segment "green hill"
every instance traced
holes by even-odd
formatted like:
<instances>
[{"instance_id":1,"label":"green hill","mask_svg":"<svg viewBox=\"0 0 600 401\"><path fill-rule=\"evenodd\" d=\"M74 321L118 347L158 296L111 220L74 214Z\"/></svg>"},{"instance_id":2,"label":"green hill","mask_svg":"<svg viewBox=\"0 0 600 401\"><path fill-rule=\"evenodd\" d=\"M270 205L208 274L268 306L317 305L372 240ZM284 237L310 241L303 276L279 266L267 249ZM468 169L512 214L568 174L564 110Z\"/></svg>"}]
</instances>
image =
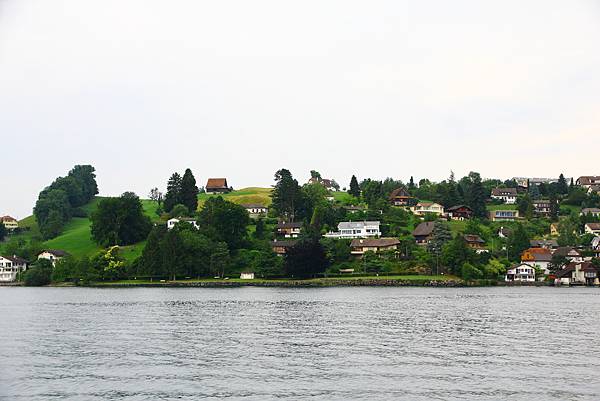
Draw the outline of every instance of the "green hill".
<instances>
[{"instance_id":1,"label":"green hill","mask_svg":"<svg viewBox=\"0 0 600 401\"><path fill-rule=\"evenodd\" d=\"M271 203L271 193L272 189L270 188L249 187L233 191L227 194L219 195L199 194L199 208L211 197L222 196L224 199L237 204L254 203L261 204L268 207Z\"/></svg>"}]
</instances>

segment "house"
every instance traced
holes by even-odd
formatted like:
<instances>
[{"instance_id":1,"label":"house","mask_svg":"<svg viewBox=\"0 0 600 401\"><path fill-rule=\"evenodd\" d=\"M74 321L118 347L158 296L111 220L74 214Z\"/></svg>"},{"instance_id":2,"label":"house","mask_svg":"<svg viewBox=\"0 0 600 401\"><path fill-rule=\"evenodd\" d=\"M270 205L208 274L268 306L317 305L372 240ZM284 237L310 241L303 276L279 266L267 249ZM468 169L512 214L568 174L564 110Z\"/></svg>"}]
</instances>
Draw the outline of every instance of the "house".
<instances>
[{"instance_id":1,"label":"house","mask_svg":"<svg viewBox=\"0 0 600 401\"><path fill-rule=\"evenodd\" d=\"M512 232L512 230L508 228L504 227L500 227L497 234L499 238L508 238L508 237Z\"/></svg>"},{"instance_id":2,"label":"house","mask_svg":"<svg viewBox=\"0 0 600 401\"><path fill-rule=\"evenodd\" d=\"M600 270L590 262L581 262L572 262L567 265L561 270L556 273L556 277L555 283L559 284L574 285L572 284L593 285L600 285L599 276Z\"/></svg>"},{"instance_id":3,"label":"house","mask_svg":"<svg viewBox=\"0 0 600 401\"><path fill-rule=\"evenodd\" d=\"M568 260L571 262L581 262L584 260L581 254L576 249L566 246L568 247L560 247L555 250L553 254L554 255L563 256Z\"/></svg>"},{"instance_id":4,"label":"house","mask_svg":"<svg viewBox=\"0 0 600 401\"><path fill-rule=\"evenodd\" d=\"M586 223L584 226L584 233L587 233L595 235L600 235L600 223Z\"/></svg>"},{"instance_id":5,"label":"house","mask_svg":"<svg viewBox=\"0 0 600 401\"><path fill-rule=\"evenodd\" d=\"M415 238L417 245L426 245L430 242L433 231L435 226L435 222L421 222L415 229L412 234Z\"/></svg>"},{"instance_id":6,"label":"house","mask_svg":"<svg viewBox=\"0 0 600 401\"><path fill-rule=\"evenodd\" d=\"M513 266L507 269L505 277L505 282L535 282L535 271L534 267L530 265L525 263L521 263L521 264Z\"/></svg>"},{"instance_id":7,"label":"house","mask_svg":"<svg viewBox=\"0 0 600 401\"><path fill-rule=\"evenodd\" d=\"M593 238L590 245L591 245L591 250L596 258L600 258L600 236L597 236Z\"/></svg>"},{"instance_id":8,"label":"house","mask_svg":"<svg viewBox=\"0 0 600 401\"><path fill-rule=\"evenodd\" d=\"M530 240L530 244L531 248L542 248L549 249L553 250L558 248L559 246L557 241L553 239L536 239L534 240Z\"/></svg>"},{"instance_id":9,"label":"house","mask_svg":"<svg viewBox=\"0 0 600 401\"><path fill-rule=\"evenodd\" d=\"M380 221L363 221L361 222L340 222L338 225L338 231L325 234L325 237L329 238L348 239L361 238L378 237L381 235L380 228Z\"/></svg>"},{"instance_id":10,"label":"house","mask_svg":"<svg viewBox=\"0 0 600 401\"><path fill-rule=\"evenodd\" d=\"M18 221L14 218L13 217L6 215L8 216L4 216L0 217L0 223L4 225L7 230L12 231L19 228Z\"/></svg>"},{"instance_id":11,"label":"house","mask_svg":"<svg viewBox=\"0 0 600 401\"><path fill-rule=\"evenodd\" d=\"M27 268L27 261L15 255L11 256L0 256L0 282L12 282L17 280L19 273L24 272Z\"/></svg>"},{"instance_id":12,"label":"house","mask_svg":"<svg viewBox=\"0 0 600 401\"><path fill-rule=\"evenodd\" d=\"M390 203L394 206L410 206L415 203L415 198L411 196L407 189L403 187L401 187L392 191L389 197Z\"/></svg>"},{"instance_id":13,"label":"house","mask_svg":"<svg viewBox=\"0 0 600 401\"><path fill-rule=\"evenodd\" d=\"M550 249L544 248L537 248L533 247L526 250L521 254L521 262L529 265L539 269L542 269L546 275L550 273L549 268L550 263L552 259L552 253Z\"/></svg>"},{"instance_id":14,"label":"house","mask_svg":"<svg viewBox=\"0 0 600 401\"><path fill-rule=\"evenodd\" d=\"M241 272L240 277L240 279L245 280L253 280L255 277L255 273L253 272Z\"/></svg>"},{"instance_id":15,"label":"house","mask_svg":"<svg viewBox=\"0 0 600 401\"><path fill-rule=\"evenodd\" d=\"M376 252L393 250L397 250L400 243L399 239L393 238L378 238L362 239L353 239L350 245L352 255L362 256L366 252L371 251Z\"/></svg>"},{"instance_id":16,"label":"house","mask_svg":"<svg viewBox=\"0 0 600 401\"><path fill-rule=\"evenodd\" d=\"M559 227L558 223L551 223L550 226L550 235L553 236L559 236Z\"/></svg>"},{"instance_id":17,"label":"house","mask_svg":"<svg viewBox=\"0 0 600 401\"><path fill-rule=\"evenodd\" d=\"M206 194L212 194L229 193L232 189L228 185L226 178L209 178L205 187Z\"/></svg>"},{"instance_id":18,"label":"house","mask_svg":"<svg viewBox=\"0 0 600 401\"><path fill-rule=\"evenodd\" d=\"M177 217L179 218L172 218L167 221L167 229L171 229L175 227L176 224L180 222L184 222L192 225L194 228L199 229L199 227L195 218L181 217Z\"/></svg>"},{"instance_id":19,"label":"house","mask_svg":"<svg viewBox=\"0 0 600 401\"><path fill-rule=\"evenodd\" d=\"M506 204L515 204L517 199L517 188L493 188L491 194L492 199L502 200Z\"/></svg>"},{"instance_id":20,"label":"house","mask_svg":"<svg viewBox=\"0 0 600 401\"><path fill-rule=\"evenodd\" d=\"M308 184L321 184L326 190L331 191L335 191L339 190L339 186L334 179L325 179L318 177L313 177L309 179Z\"/></svg>"},{"instance_id":21,"label":"house","mask_svg":"<svg viewBox=\"0 0 600 401\"><path fill-rule=\"evenodd\" d=\"M302 228L302 222L279 222L276 227L276 233L278 236L282 236L286 238L297 238L301 234Z\"/></svg>"},{"instance_id":22,"label":"house","mask_svg":"<svg viewBox=\"0 0 600 401\"><path fill-rule=\"evenodd\" d=\"M288 249L292 247L296 244L297 241L293 240L276 240L271 242L271 247L274 253L275 253L280 256L282 256L286 254Z\"/></svg>"},{"instance_id":23,"label":"house","mask_svg":"<svg viewBox=\"0 0 600 401\"><path fill-rule=\"evenodd\" d=\"M361 206L349 205L351 206L344 206L344 209L349 213L353 214L366 211L367 210L365 207Z\"/></svg>"},{"instance_id":24,"label":"house","mask_svg":"<svg viewBox=\"0 0 600 401\"><path fill-rule=\"evenodd\" d=\"M580 176L576 181L576 185L580 186L586 189L588 189L592 186L596 185L600 185L600 176Z\"/></svg>"},{"instance_id":25,"label":"house","mask_svg":"<svg viewBox=\"0 0 600 401\"><path fill-rule=\"evenodd\" d=\"M600 194L600 185L593 185L589 187L587 193L590 194L597 193L595 194Z\"/></svg>"},{"instance_id":26,"label":"house","mask_svg":"<svg viewBox=\"0 0 600 401\"><path fill-rule=\"evenodd\" d=\"M580 216L589 215L596 217L600 217L600 209L598 208L583 208L580 213Z\"/></svg>"},{"instance_id":27,"label":"house","mask_svg":"<svg viewBox=\"0 0 600 401\"><path fill-rule=\"evenodd\" d=\"M512 221L517 220L519 216L519 212L516 210L494 210L489 212L490 220L493 221Z\"/></svg>"},{"instance_id":28,"label":"house","mask_svg":"<svg viewBox=\"0 0 600 401\"><path fill-rule=\"evenodd\" d=\"M484 250L485 246L485 241L478 235L468 234L464 234L463 237L469 248L480 251Z\"/></svg>"},{"instance_id":29,"label":"house","mask_svg":"<svg viewBox=\"0 0 600 401\"><path fill-rule=\"evenodd\" d=\"M551 211L551 202L548 200L535 200L531 203L533 204L534 213L538 215L546 216L550 215Z\"/></svg>"},{"instance_id":30,"label":"house","mask_svg":"<svg viewBox=\"0 0 600 401\"><path fill-rule=\"evenodd\" d=\"M257 218L266 216L268 212L268 208L265 206L259 204L255 204L249 203L251 204L242 204L241 206L245 208L251 218L255 219Z\"/></svg>"},{"instance_id":31,"label":"house","mask_svg":"<svg viewBox=\"0 0 600 401\"><path fill-rule=\"evenodd\" d=\"M418 202L416 205L411 207L412 212L416 215L421 216L428 214L434 214L440 216L444 214L444 207L438 203L430 202Z\"/></svg>"},{"instance_id":32,"label":"house","mask_svg":"<svg viewBox=\"0 0 600 401\"><path fill-rule=\"evenodd\" d=\"M46 259L51 261L53 266L54 267L58 261L65 257L69 256L71 255L67 252L63 250L47 249L49 250L44 250L40 253L38 255L37 259Z\"/></svg>"},{"instance_id":33,"label":"house","mask_svg":"<svg viewBox=\"0 0 600 401\"><path fill-rule=\"evenodd\" d=\"M458 205L448 208L446 211L449 217L453 220L466 220L472 218L473 214L473 210L469 206L463 205Z\"/></svg>"}]
</instances>

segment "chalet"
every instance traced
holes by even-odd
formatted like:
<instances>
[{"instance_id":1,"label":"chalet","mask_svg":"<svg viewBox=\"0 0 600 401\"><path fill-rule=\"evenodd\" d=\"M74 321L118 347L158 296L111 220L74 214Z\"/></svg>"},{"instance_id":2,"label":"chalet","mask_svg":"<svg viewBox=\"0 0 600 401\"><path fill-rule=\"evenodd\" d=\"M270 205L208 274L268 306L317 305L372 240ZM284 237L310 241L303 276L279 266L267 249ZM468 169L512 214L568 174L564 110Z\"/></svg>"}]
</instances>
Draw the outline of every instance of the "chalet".
<instances>
[{"instance_id":1,"label":"chalet","mask_svg":"<svg viewBox=\"0 0 600 401\"><path fill-rule=\"evenodd\" d=\"M583 258L580 252L575 249L571 247L559 247L554 251L553 255L563 256L568 260L571 262L583 262Z\"/></svg>"},{"instance_id":2,"label":"chalet","mask_svg":"<svg viewBox=\"0 0 600 401\"><path fill-rule=\"evenodd\" d=\"M548 200L535 200L532 202L534 211L537 215L546 216L550 215L551 211L551 202Z\"/></svg>"},{"instance_id":3,"label":"chalet","mask_svg":"<svg viewBox=\"0 0 600 401\"><path fill-rule=\"evenodd\" d=\"M401 187L392 191L389 197L389 200L392 206L410 206L414 204L416 199L412 197L406 188Z\"/></svg>"},{"instance_id":4,"label":"chalet","mask_svg":"<svg viewBox=\"0 0 600 401\"><path fill-rule=\"evenodd\" d=\"M206 194L214 194L229 193L232 189L228 185L226 178L209 178L205 187Z\"/></svg>"},{"instance_id":5,"label":"chalet","mask_svg":"<svg viewBox=\"0 0 600 401\"><path fill-rule=\"evenodd\" d=\"M309 179L308 184L319 184L323 186L326 190L331 191L335 191L339 190L339 186L336 182L335 180L329 179L325 179L318 177L313 177Z\"/></svg>"},{"instance_id":6,"label":"chalet","mask_svg":"<svg viewBox=\"0 0 600 401\"><path fill-rule=\"evenodd\" d=\"M296 244L297 241L293 240L276 240L271 242L271 247L274 253L280 256L282 256L286 254L288 249L292 247Z\"/></svg>"},{"instance_id":7,"label":"chalet","mask_svg":"<svg viewBox=\"0 0 600 401\"><path fill-rule=\"evenodd\" d=\"M464 234L463 237L469 248L480 251L485 249L485 241L478 235L468 234Z\"/></svg>"},{"instance_id":8,"label":"chalet","mask_svg":"<svg viewBox=\"0 0 600 401\"><path fill-rule=\"evenodd\" d=\"M589 285L596 285L600 284L599 277L600 270L590 262L572 262L556 273L556 283L570 285L576 284Z\"/></svg>"},{"instance_id":9,"label":"chalet","mask_svg":"<svg viewBox=\"0 0 600 401\"><path fill-rule=\"evenodd\" d=\"M421 222L415 229L412 234L415 239L417 244L422 246L426 245L430 242L435 225L435 222Z\"/></svg>"},{"instance_id":10,"label":"chalet","mask_svg":"<svg viewBox=\"0 0 600 401\"><path fill-rule=\"evenodd\" d=\"M58 261L65 257L69 256L71 255L67 252L63 250L47 249L49 250L44 250L38 254L37 260L38 259L46 259L50 261L54 267Z\"/></svg>"},{"instance_id":11,"label":"chalet","mask_svg":"<svg viewBox=\"0 0 600 401\"><path fill-rule=\"evenodd\" d=\"M364 221L360 222L340 222L338 225L338 231L325 234L325 237L329 238L348 239L360 238L379 237L381 234L379 221Z\"/></svg>"},{"instance_id":12,"label":"chalet","mask_svg":"<svg viewBox=\"0 0 600 401\"><path fill-rule=\"evenodd\" d=\"M268 212L268 208L267 207L260 204L255 204L249 203L251 204L242 204L241 206L245 208L251 218L255 219L257 218L266 216Z\"/></svg>"},{"instance_id":13,"label":"chalet","mask_svg":"<svg viewBox=\"0 0 600 401\"><path fill-rule=\"evenodd\" d=\"M27 261L17 256L0 256L0 282L12 282L17 280L19 273L24 272L27 268Z\"/></svg>"},{"instance_id":14,"label":"chalet","mask_svg":"<svg viewBox=\"0 0 600 401\"><path fill-rule=\"evenodd\" d=\"M255 273L253 272L241 272L240 275L240 279L245 280L253 280L255 277Z\"/></svg>"},{"instance_id":15,"label":"chalet","mask_svg":"<svg viewBox=\"0 0 600 401\"><path fill-rule=\"evenodd\" d=\"M558 248L559 246L557 240L553 239L533 239L535 240L530 240L530 244L531 248L542 248L549 249L553 250Z\"/></svg>"},{"instance_id":16,"label":"chalet","mask_svg":"<svg viewBox=\"0 0 600 401\"><path fill-rule=\"evenodd\" d=\"M453 220L466 220L472 218L473 214L473 210L469 206L463 205L456 205L458 206L453 206L447 209L446 211L449 217Z\"/></svg>"},{"instance_id":17,"label":"chalet","mask_svg":"<svg viewBox=\"0 0 600 401\"><path fill-rule=\"evenodd\" d=\"M174 228L176 224L180 222L184 222L188 224L191 224L194 228L199 229L199 227L195 218L182 217L178 217L176 218L172 218L167 221L167 229L169 229L170 230Z\"/></svg>"},{"instance_id":18,"label":"chalet","mask_svg":"<svg viewBox=\"0 0 600 401\"><path fill-rule=\"evenodd\" d=\"M529 248L521 253L521 262L529 265L539 269L542 269L546 275L550 273L549 268L550 263L552 259L552 253L550 249L544 248Z\"/></svg>"},{"instance_id":19,"label":"chalet","mask_svg":"<svg viewBox=\"0 0 600 401\"><path fill-rule=\"evenodd\" d=\"M4 216L0 217L0 223L4 225L7 230L12 231L19 228L18 221L14 218L13 217L6 215L8 216Z\"/></svg>"},{"instance_id":20,"label":"chalet","mask_svg":"<svg viewBox=\"0 0 600 401\"><path fill-rule=\"evenodd\" d=\"M297 238L301 234L302 228L302 222L279 222L276 227L276 233L278 236L282 236L286 238Z\"/></svg>"},{"instance_id":21,"label":"chalet","mask_svg":"<svg viewBox=\"0 0 600 401\"><path fill-rule=\"evenodd\" d=\"M584 226L584 233L587 233L595 235L600 235L600 223L586 223Z\"/></svg>"},{"instance_id":22,"label":"chalet","mask_svg":"<svg viewBox=\"0 0 600 401\"><path fill-rule=\"evenodd\" d=\"M502 200L506 204L515 204L517 199L517 188L493 188L491 194L492 199Z\"/></svg>"},{"instance_id":23,"label":"chalet","mask_svg":"<svg viewBox=\"0 0 600 401\"><path fill-rule=\"evenodd\" d=\"M490 220L493 221L513 221L517 220L519 216L519 212L516 210L494 210L489 212Z\"/></svg>"},{"instance_id":24,"label":"chalet","mask_svg":"<svg viewBox=\"0 0 600 401\"><path fill-rule=\"evenodd\" d=\"M590 215L596 217L600 217L600 209L598 208L582 208L580 214L582 216Z\"/></svg>"},{"instance_id":25,"label":"chalet","mask_svg":"<svg viewBox=\"0 0 600 401\"><path fill-rule=\"evenodd\" d=\"M535 282L535 271L534 267L530 265L525 263L521 263L521 264L513 266L507 269L505 277L505 282Z\"/></svg>"},{"instance_id":26,"label":"chalet","mask_svg":"<svg viewBox=\"0 0 600 401\"><path fill-rule=\"evenodd\" d=\"M392 250L397 250L400 243L399 239L393 238L380 238L376 239L356 239L352 240L350 247L352 255L362 256L365 252L369 251L378 252Z\"/></svg>"},{"instance_id":27,"label":"chalet","mask_svg":"<svg viewBox=\"0 0 600 401\"><path fill-rule=\"evenodd\" d=\"M444 207L438 203L430 202L418 202L416 205L411 207L412 212L416 215L421 216L428 214L434 214L440 216L444 214Z\"/></svg>"},{"instance_id":28,"label":"chalet","mask_svg":"<svg viewBox=\"0 0 600 401\"><path fill-rule=\"evenodd\" d=\"M596 185L600 185L600 176L580 176L576 181L576 185L580 186L586 189L588 189L592 186Z\"/></svg>"}]
</instances>

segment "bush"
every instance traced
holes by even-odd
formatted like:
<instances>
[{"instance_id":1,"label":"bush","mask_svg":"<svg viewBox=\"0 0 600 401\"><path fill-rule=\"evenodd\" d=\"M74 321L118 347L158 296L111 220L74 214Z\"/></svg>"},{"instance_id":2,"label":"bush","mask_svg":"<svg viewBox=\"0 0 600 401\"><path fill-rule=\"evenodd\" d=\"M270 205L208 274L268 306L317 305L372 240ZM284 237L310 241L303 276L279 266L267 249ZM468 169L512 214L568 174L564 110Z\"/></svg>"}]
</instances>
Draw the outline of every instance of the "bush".
<instances>
[{"instance_id":1,"label":"bush","mask_svg":"<svg viewBox=\"0 0 600 401\"><path fill-rule=\"evenodd\" d=\"M474 266L471 264L467 262L462 265L461 270L461 277L462 279L467 281L481 278L482 276L482 272Z\"/></svg>"},{"instance_id":2,"label":"bush","mask_svg":"<svg viewBox=\"0 0 600 401\"><path fill-rule=\"evenodd\" d=\"M48 260L44 259L40 259L29 268L24 274L24 282L26 286L42 286L50 284L51 280L52 272L52 263Z\"/></svg>"}]
</instances>

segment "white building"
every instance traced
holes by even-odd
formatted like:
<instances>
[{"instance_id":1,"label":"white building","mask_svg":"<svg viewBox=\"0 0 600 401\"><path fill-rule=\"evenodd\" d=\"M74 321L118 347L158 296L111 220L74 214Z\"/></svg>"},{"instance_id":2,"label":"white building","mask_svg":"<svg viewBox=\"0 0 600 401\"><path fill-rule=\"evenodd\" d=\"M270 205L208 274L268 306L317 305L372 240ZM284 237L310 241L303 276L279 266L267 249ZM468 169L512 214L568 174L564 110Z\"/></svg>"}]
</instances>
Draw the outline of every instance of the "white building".
<instances>
[{"instance_id":1,"label":"white building","mask_svg":"<svg viewBox=\"0 0 600 401\"><path fill-rule=\"evenodd\" d=\"M245 208L251 218L257 218L266 216L268 212L268 208L265 206L258 204L242 204L241 206Z\"/></svg>"},{"instance_id":2,"label":"white building","mask_svg":"<svg viewBox=\"0 0 600 401\"><path fill-rule=\"evenodd\" d=\"M439 216L444 215L444 207L438 203L430 202L418 202L415 206L411 207L412 212L416 215L423 216L427 214L435 214Z\"/></svg>"},{"instance_id":3,"label":"white building","mask_svg":"<svg viewBox=\"0 0 600 401\"><path fill-rule=\"evenodd\" d=\"M331 232L324 235L328 238L349 239L362 238L377 237L381 236L380 227L380 221L363 221L361 222L340 222L338 225L338 232Z\"/></svg>"},{"instance_id":4,"label":"white building","mask_svg":"<svg viewBox=\"0 0 600 401\"><path fill-rule=\"evenodd\" d=\"M493 188L491 194L491 198L501 200L506 204L515 204L517 199L517 188Z\"/></svg>"},{"instance_id":5,"label":"white building","mask_svg":"<svg viewBox=\"0 0 600 401\"><path fill-rule=\"evenodd\" d=\"M3 224L7 230L11 231L16 229L19 227L18 222L15 218L12 217L7 215L8 216L4 216L0 217L0 224Z\"/></svg>"},{"instance_id":6,"label":"white building","mask_svg":"<svg viewBox=\"0 0 600 401\"><path fill-rule=\"evenodd\" d=\"M600 235L600 223L586 223L584 226L584 232L587 233L595 235Z\"/></svg>"},{"instance_id":7,"label":"white building","mask_svg":"<svg viewBox=\"0 0 600 401\"><path fill-rule=\"evenodd\" d=\"M24 272L27 268L27 261L17 256L7 257L9 256L0 256L0 282L11 282L16 281L19 273Z\"/></svg>"},{"instance_id":8,"label":"white building","mask_svg":"<svg viewBox=\"0 0 600 401\"><path fill-rule=\"evenodd\" d=\"M52 250L45 250L38 254L38 259L46 259L51 261L53 266L54 267L58 261L65 257L70 255L66 251L60 250L54 250L50 249Z\"/></svg>"},{"instance_id":9,"label":"white building","mask_svg":"<svg viewBox=\"0 0 600 401\"><path fill-rule=\"evenodd\" d=\"M512 282L516 281L521 282L535 282L535 271L534 267L528 264L522 263L521 264L508 268L505 277L505 282Z\"/></svg>"},{"instance_id":10,"label":"white building","mask_svg":"<svg viewBox=\"0 0 600 401\"><path fill-rule=\"evenodd\" d=\"M172 218L167 221L167 227L169 230L175 227L176 224L180 222L185 222L192 225L194 228L199 229L199 227L195 218L188 218L180 217L178 218Z\"/></svg>"},{"instance_id":11,"label":"white building","mask_svg":"<svg viewBox=\"0 0 600 401\"><path fill-rule=\"evenodd\" d=\"M242 272L240 275L240 279L247 280L253 280L255 277L255 273L253 272Z\"/></svg>"},{"instance_id":12,"label":"white building","mask_svg":"<svg viewBox=\"0 0 600 401\"><path fill-rule=\"evenodd\" d=\"M596 285L600 284L598 270L591 262L571 262L563 269L557 273L555 283L569 285L573 284Z\"/></svg>"}]
</instances>

